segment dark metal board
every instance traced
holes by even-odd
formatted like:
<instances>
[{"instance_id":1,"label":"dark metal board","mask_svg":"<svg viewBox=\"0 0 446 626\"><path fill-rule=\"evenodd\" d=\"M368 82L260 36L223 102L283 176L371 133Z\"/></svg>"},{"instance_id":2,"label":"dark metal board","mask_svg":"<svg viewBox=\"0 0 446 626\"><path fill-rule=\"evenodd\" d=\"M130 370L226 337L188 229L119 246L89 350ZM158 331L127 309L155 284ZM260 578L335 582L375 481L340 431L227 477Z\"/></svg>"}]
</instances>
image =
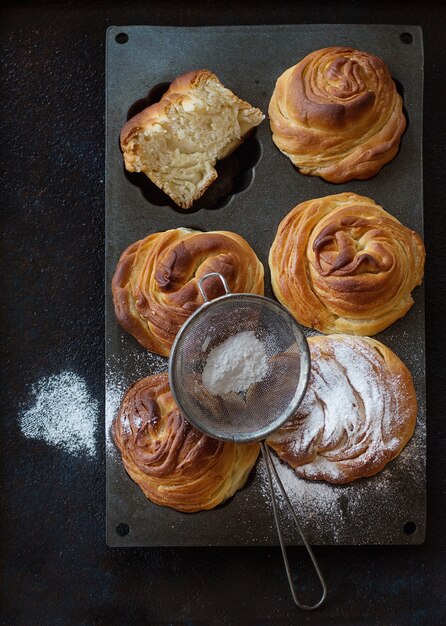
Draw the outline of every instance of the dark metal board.
<instances>
[{"instance_id":1,"label":"dark metal board","mask_svg":"<svg viewBox=\"0 0 446 626\"><path fill-rule=\"evenodd\" d=\"M423 71L422 31L415 25L318 25L192 27L113 26L107 32L106 91L106 318L107 542L109 546L238 546L278 544L263 465L260 460L247 485L224 505L206 513L184 514L152 504L126 474L110 438L109 428L125 389L140 377L167 370L167 359L147 352L118 326L113 311L110 283L119 255L129 244L153 232L184 226L205 230L232 229L247 239L265 266L265 295L272 296L266 259L279 222L298 202L347 190L371 197L405 224L423 235L422 141ZM331 45L348 45L372 52L384 60L402 92L409 124L397 157L370 180L334 185L316 177L301 176L273 144L267 118L239 153L236 161L223 166L216 198L209 197L191 212L176 210L151 184L125 174L119 144L119 132L124 122L148 95L153 99L164 85L186 70L205 68L212 69L226 86L266 113L275 82L281 73L311 51ZM416 433L401 454L376 476L341 487L301 480L281 463L281 474L310 542L316 545L379 544L416 544L425 541L425 459L426 455L424 293L423 285L414 291L415 304L405 317L375 337L400 355L414 376L419 408ZM285 517L285 538L291 544L299 544L289 517ZM228 193L225 185L236 167L233 191Z\"/></svg>"}]
</instances>

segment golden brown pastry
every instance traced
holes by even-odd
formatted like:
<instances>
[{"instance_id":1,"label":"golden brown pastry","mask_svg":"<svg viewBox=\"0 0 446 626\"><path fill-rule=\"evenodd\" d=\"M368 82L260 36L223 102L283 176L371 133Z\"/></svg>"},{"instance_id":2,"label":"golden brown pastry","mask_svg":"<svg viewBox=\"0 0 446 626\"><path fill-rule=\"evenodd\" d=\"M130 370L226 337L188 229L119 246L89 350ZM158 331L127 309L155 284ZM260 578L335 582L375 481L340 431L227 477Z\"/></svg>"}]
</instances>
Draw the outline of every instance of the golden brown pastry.
<instances>
[{"instance_id":1,"label":"golden brown pastry","mask_svg":"<svg viewBox=\"0 0 446 626\"><path fill-rule=\"evenodd\" d=\"M274 144L289 158L302 174L319 176L332 183L340 183L355 179L367 179L373 176L397 154L401 137L406 127L406 121L402 108L402 101L384 61L372 54L349 47L334 46L315 51L284 72L277 81L269 106L269 115Z\"/></svg>"},{"instance_id":2,"label":"golden brown pastry","mask_svg":"<svg viewBox=\"0 0 446 626\"><path fill-rule=\"evenodd\" d=\"M122 129L120 139L126 169L131 172L142 172L184 209L190 208L218 176L214 166L217 161L226 157L238 147L254 127L260 124L265 117L261 111L242 100L220 82L216 75L206 69L186 73L175 79L160 101L146 108L128 121Z\"/></svg>"},{"instance_id":3,"label":"golden brown pastry","mask_svg":"<svg viewBox=\"0 0 446 626\"><path fill-rule=\"evenodd\" d=\"M311 200L297 205L280 223L269 257L273 290L279 301L287 307L300 323L326 333L339 332L360 335L374 335L405 315L413 303L411 291L422 282L425 254L423 242L417 233L409 229L369 198L352 193L344 193Z\"/></svg>"},{"instance_id":4,"label":"golden brown pastry","mask_svg":"<svg viewBox=\"0 0 446 626\"><path fill-rule=\"evenodd\" d=\"M264 294L264 273L263 266L250 246L240 235L225 231L202 232L184 228L178 228L152 234L128 247L122 254L115 271L112 282L112 289L117 320L125 330L131 334L146 348L161 355L167 356L177 333L184 322L203 302L198 286L198 280L210 272L219 272L224 276L231 292ZM205 284L206 293L211 300L224 293L219 277L208 279Z\"/></svg>"},{"instance_id":5,"label":"golden brown pastry","mask_svg":"<svg viewBox=\"0 0 446 626\"><path fill-rule=\"evenodd\" d=\"M259 453L258 443L240 444L220 441L203 434L191 426L181 415L174 401L169 387L167 374L159 374L139 380L127 391L112 427L113 438L121 453L124 466L130 476L153 503L186 512L194 512L215 507L229 498L244 485Z\"/></svg>"},{"instance_id":6,"label":"golden brown pastry","mask_svg":"<svg viewBox=\"0 0 446 626\"><path fill-rule=\"evenodd\" d=\"M308 339L311 356L311 373L306 395L295 416L269 438L267 442L295 471L298 476L313 480L324 480L331 483L347 483L357 479L375 474L400 453L413 434L417 415L417 400L411 375L402 361L387 347L374 339L342 335L315 336Z\"/></svg>"}]
</instances>

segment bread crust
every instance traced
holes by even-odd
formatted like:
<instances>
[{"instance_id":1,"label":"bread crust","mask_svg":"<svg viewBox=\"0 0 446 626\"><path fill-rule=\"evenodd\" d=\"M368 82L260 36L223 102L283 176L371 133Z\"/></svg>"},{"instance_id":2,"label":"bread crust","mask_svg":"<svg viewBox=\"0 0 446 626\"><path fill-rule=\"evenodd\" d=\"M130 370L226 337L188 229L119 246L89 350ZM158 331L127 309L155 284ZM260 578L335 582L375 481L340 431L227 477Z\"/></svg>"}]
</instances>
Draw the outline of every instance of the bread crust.
<instances>
[{"instance_id":1,"label":"bread crust","mask_svg":"<svg viewBox=\"0 0 446 626\"><path fill-rule=\"evenodd\" d=\"M240 235L227 231L202 232L183 228L179 228L152 234L130 245L121 255L112 280L112 290L116 317L119 324L148 350L164 356L169 356L171 346L180 327L203 302L197 281L206 274L212 272L220 272L225 278L231 291L237 293L247 292L264 295L264 269L252 248ZM221 283L218 278L207 280L206 291L210 299L223 294Z\"/></svg>"},{"instance_id":2,"label":"bread crust","mask_svg":"<svg viewBox=\"0 0 446 626\"><path fill-rule=\"evenodd\" d=\"M259 452L259 443L238 444L220 441L199 432L184 419L176 406L169 388L168 375L165 373L144 378L136 382L125 394L118 414L112 425L113 438L121 454L124 467L131 478L139 485L146 497L156 504L188 513L214 508L229 498L244 485L257 459Z\"/></svg>"},{"instance_id":3,"label":"bread crust","mask_svg":"<svg viewBox=\"0 0 446 626\"><path fill-rule=\"evenodd\" d=\"M143 172L160 188L175 201L177 205L184 209L191 208L194 202L201 197L218 176L214 166L217 159L226 158L241 144L252 131L265 118L260 110L241 99L228 89L224 87L216 75L207 69L200 69L187 72L176 78L162 97L160 101L147 107L127 121L120 131L120 144L124 159L125 168L130 172ZM216 158L208 157L208 170L205 177L193 192L188 192L185 197L180 197L172 191L171 182L176 176L175 170L171 171L167 179L163 178L157 168L157 164L149 161L142 163L148 157L143 157L144 151L144 134L152 132L163 132L171 126L171 113L177 109L190 109L197 101L197 92L201 84L206 83L216 85L224 89L227 102L237 111L248 111L251 122L241 132L240 136L228 137L226 146ZM171 140L176 143L176 149L181 153L183 138L177 133L173 133ZM194 115L197 132L202 123L202 119L199 112ZM174 150L175 146L171 146L168 150Z\"/></svg>"},{"instance_id":4,"label":"bread crust","mask_svg":"<svg viewBox=\"0 0 446 626\"><path fill-rule=\"evenodd\" d=\"M406 366L392 350L374 338L335 335L308 337L312 363L309 383L305 397L295 416L269 438L266 443L301 477L312 480L322 480L335 484L343 484L378 473L393 459L399 455L414 433L417 415L417 399L412 377Z\"/></svg>"},{"instance_id":5,"label":"bread crust","mask_svg":"<svg viewBox=\"0 0 446 626\"><path fill-rule=\"evenodd\" d=\"M143 130L153 124L158 124L168 121L167 113L170 107L176 103L181 103L188 94L202 82L210 80L220 82L218 78L214 73L207 69L200 69L187 72L174 79L167 90L163 95L160 101L153 104L145 108L126 122L122 128L120 134L120 142L124 155L130 140L136 132ZM240 109L252 109L251 105L233 94L233 102L237 104Z\"/></svg>"},{"instance_id":6,"label":"bread crust","mask_svg":"<svg viewBox=\"0 0 446 626\"><path fill-rule=\"evenodd\" d=\"M281 221L269 254L272 287L278 300L287 307L300 323L326 333L346 333L358 335L375 335L406 314L413 303L411 291L422 282L425 257L424 245L419 235L405 226L371 199L357 194L347 192L310 200L299 204Z\"/></svg>"},{"instance_id":7,"label":"bread crust","mask_svg":"<svg viewBox=\"0 0 446 626\"><path fill-rule=\"evenodd\" d=\"M354 179L368 179L376 175L381 168L395 157L398 151L401 138L406 128L406 121L402 106L402 99L398 93L394 82L384 61L373 54L349 47L333 46L314 51L284 73L277 80L268 111L274 144L289 158L302 174L319 176L332 183L342 183Z\"/></svg>"}]
</instances>

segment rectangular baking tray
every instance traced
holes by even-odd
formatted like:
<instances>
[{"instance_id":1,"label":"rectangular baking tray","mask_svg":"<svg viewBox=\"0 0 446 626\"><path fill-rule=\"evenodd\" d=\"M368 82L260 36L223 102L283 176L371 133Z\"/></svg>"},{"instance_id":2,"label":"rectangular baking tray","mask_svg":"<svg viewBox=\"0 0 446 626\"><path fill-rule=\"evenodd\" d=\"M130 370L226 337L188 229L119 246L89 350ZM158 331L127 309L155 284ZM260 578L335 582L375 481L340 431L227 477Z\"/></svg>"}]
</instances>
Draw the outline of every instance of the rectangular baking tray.
<instances>
[{"instance_id":1,"label":"rectangular baking tray","mask_svg":"<svg viewBox=\"0 0 446 626\"><path fill-rule=\"evenodd\" d=\"M106 529L108 546L266 546L278 544L263 463L259 461L246 486L229 501L212 511L186 514L152 504L126 473L110 437L110 426L126 388L141 377L167 370L167 359L149 353L119 327L114 316L110 283L120 253L131 243L151 233L177 227L190 227L206 230L235 230L249 242L265 266L265 294L272 297L267 257L280 220L299 202L348 190L370 197L423 237L422 130L423 89L423 34L418 26L390 25L336 25L303 25L188 27L112 26L107 30L106 63L106 299ZM333 186L319 178L300 175L273 144L267 118L257 130L242 158L244 168L237 180L234 192L223 197L214 207L185 212L164 205L162 197L134 184L125 174L118 136L133 105L187 70L205 68L214 71L223 83L238 95L266 113L277 76L313 50L333 45L347 45L374 53L384 60L402 93L409 124L398 155L372 179ZM406 316L376 336L404 361L414 377L419 408L415 434L400 456L377 475L342 487L301 480L281 463L281 475L310 542L315 545L380 544L419 544L425 540L425 459L426 455L424 286L414 291L415 303ZM300 545L288 514L284 513L285 540L292 545Z\"/></svg>"}]
</instances>

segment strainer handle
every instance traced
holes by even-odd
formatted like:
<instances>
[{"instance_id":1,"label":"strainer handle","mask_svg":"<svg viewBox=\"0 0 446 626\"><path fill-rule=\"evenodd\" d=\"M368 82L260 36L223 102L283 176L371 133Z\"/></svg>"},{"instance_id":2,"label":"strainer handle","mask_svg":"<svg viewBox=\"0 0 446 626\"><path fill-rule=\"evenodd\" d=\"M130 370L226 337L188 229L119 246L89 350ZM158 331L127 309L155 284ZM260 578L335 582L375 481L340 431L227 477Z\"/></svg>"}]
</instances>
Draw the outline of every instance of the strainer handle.
<instances>
[{"instance_id":1,"label":"strainer handle","mask_svg":"<svg viewBox=\"0 0 446 626\"><path fill-rule=\"evenodd\" d=\"M221 281L223 285L226 294L230 294L231 292L226 281L226 280L222 274L218 272L212 272L207 274L198 280L198 287L203 298L206 303L210 301L205 292L203 287L203 283L210 277L218 277Z\"/></svg>"},{"instance_id":2,"label":"strainer handle","mask_svg":"<svg viewBox=\"0 0 446 626\"><path fill-rule=\"evenodd\" d=\"M270 490L272 499L273 511L283 558L290 588L293 599L295 603L299 608L307 610L314 610L321 606L325 600L327 593L327 587L320 569L312 550L302 530L297 518L273 461L267 445L262 440L260 444L264 461L267 469ZM322 587L323 593L319 601L313 605L306 605L302 604L298 601L292 578L291 572L287 556L285 544L283 538L276 499L273 484L273 474L291 513L296 526L308 552Z\"/></svg>"}]
</instances>

